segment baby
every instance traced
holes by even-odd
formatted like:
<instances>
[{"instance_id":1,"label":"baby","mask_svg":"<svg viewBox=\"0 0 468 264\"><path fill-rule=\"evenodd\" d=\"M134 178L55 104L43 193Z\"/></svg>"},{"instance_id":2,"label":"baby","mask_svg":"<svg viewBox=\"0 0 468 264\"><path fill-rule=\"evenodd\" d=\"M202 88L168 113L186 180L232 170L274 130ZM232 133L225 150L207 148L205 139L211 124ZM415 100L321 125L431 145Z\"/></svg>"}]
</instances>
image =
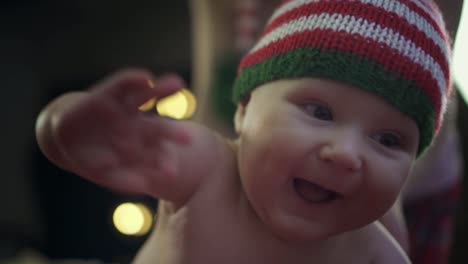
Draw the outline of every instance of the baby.
<instances>
[{"instance_id":1,"label":"baby","mask_svg":"<svg viewBox=\"0 0 468 264\"><path fill-rule=\"evenodd\" d=\"M364 0L347 1L294 0L283 3L271 17L259 42L241 61L232 97L238 106L234 122L238 137L231 141L197 123L145 115L138 110L139 106L153 97L163 98L185 85L175 74L157 78L143 70L128 70L117 73L88 91L65 94L48 105L38 117L36 132L39 144L45 155L57 165L96 183L118 191L150 195L159 199L158 217L155 229L135 259L135 263L359 263L410 263L403 250L377 219L386 213L398 196L416 158L430 145L440 126L450 92L449 43L441 15L434 3L424 0Z\"/></svg>"}]
</instances>

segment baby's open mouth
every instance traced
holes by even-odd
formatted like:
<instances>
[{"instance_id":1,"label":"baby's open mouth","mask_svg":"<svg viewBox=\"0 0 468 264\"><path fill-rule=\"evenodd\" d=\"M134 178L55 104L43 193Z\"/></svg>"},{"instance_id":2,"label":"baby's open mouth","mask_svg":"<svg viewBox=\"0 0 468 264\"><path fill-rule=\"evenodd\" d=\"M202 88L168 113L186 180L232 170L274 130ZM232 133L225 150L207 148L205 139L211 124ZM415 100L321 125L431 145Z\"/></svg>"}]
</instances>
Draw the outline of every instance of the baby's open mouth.
<instances>
[{"instance_id":1,"label":"baby's open mouth","mask_svg":"<svg viewBox=\"0 0 468 264\"><path fill-rule=\"evenodd\" d=\"M294 188L296 192L303 199L308 202L313 203L321 203L333 201L339 197L339 194L333 191L324 188L316 184L310 182L306 180L299 178L294 178Z\"/></svg>"}]
</instances>

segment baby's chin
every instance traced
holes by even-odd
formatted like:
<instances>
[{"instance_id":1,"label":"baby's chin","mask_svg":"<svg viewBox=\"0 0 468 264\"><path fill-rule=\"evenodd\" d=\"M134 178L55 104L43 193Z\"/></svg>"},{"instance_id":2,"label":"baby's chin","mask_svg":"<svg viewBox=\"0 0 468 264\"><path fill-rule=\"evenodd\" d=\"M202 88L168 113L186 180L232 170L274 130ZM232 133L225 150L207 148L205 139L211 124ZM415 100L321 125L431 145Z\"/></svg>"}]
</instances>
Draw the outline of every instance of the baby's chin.
<instances>
[{"instance_id":1,"label":"baby's chin","mask_svg":"<svg viewBox=\"0 0 468 264\"><path fill-rule=\"evenodd\" d=\"M316 243L320 243L328 241L332 241L345 234L349 234L375 222L376 220L367 222L367 219L361 219L354 221L346 221L346 219L340 219L336 221L332 221L324 222L319 220L317 222L300 216L277 212L270 215L262 220L274 237L285 243L294 244L308 244L311 246Z\"/></svg>"},{"instance_id":2,"label":"baby's chin","mask_svg":"<svg viewBox=\"0 0 468 264\"><path fill-rule=\"evenodd\" d=\"M340 233L348 231L353 228L340 229L340 227L328 226L324 226L323 223L316 223L303 219L289 215L287 216L283 215L276 218L273 216L270 223L265 223L273 234L276 237L280 240L290 243L310 243L321 242L335 236Z\"/></svg>"}]
</instances>

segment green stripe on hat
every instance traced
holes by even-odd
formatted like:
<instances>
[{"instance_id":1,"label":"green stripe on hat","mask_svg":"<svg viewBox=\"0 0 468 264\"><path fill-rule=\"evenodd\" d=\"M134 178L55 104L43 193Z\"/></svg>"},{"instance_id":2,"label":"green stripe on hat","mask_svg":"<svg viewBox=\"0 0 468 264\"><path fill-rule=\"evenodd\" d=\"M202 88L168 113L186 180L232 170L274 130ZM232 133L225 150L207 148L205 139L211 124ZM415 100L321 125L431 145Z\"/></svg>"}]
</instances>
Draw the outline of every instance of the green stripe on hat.
<instances>
[{"instance_id":1,"label":"green stripe on hat","mask_svg":"<svg viewBox=\"0 0 468 264\"><path fill-rule=\"evenodd\" d=\"M268 58L260 63L244 68L239 74L234 85L233 99L236 104L258 86L275 80L311 77L326 78L344 82L380 96L392 105L415 120L420 131L420 138L418 156L430 145L435 132L436 118L433 104L428 95L419 88L414 82L404 79L397 75L389 72L382 66L365 58L353 54L335 50L328 50L313 48L300 48L286 53Z\"/></svg>"}]
</instances>

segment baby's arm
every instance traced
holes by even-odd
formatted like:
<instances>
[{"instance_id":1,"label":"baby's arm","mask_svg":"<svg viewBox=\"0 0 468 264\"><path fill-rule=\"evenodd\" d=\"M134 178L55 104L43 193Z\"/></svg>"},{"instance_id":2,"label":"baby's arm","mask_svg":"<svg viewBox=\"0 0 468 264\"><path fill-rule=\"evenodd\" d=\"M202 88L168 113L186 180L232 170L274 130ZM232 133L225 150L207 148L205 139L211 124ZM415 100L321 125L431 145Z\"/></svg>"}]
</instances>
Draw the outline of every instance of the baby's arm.
<instances>
[{"instance_id":1,"label":"baby's arm","mask_svg":"<svg viewBox=\"0 0 468 264\"><path fill-rule=\"evenodd\" d=\"M190 122L181 122L139 112L138 107L151 98L161 98L171 94L184 86L183 81L176 76L169 75L156 80L149 72L138 70L127 70L116 74L87 91L67 93L51 102L39 115L36 125L36 134L39 145L44 154L59 167L77 174L96 183L118 191L145 194L175 202L183 203L196 188L201 176L209 174L210 164L200 164L204 160L213 160L217 139L209 130ZM154 82L157 88L151 88L148 82ZM200 157L204 155L213 155L213 157Z\"/></svg>"}]
</instances>

